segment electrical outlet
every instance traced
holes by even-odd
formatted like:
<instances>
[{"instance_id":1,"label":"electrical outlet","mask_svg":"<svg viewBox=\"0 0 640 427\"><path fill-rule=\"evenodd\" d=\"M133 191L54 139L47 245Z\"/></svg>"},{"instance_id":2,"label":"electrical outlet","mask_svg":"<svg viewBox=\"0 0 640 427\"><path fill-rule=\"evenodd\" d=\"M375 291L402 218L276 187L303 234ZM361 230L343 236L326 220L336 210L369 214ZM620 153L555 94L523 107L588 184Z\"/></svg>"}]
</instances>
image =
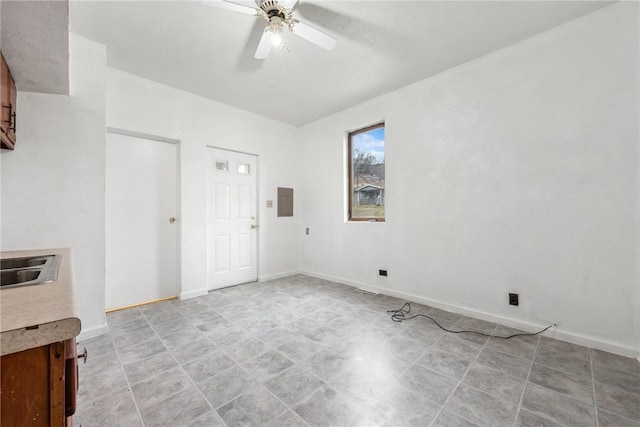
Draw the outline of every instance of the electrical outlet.
<instances>
[{"instance_id":1,"label":"electrical outlet","mask_svg":"<svg viewBox=\"0 0 640 427\"><path fill-rule=\"evenodd\" d=\"M305 228L305 234L308 235L310 234L310 230L307 226L307 228Z\"/></svg>"},{"instance_id":2,"label":"electrical outlet","mask_svg":"<svg viewBox=\"0 0 640 427\"><path fill-rule=\"evenodd\" d=\"M519 294L515 293L509 293L508 296L509 305L518 306L519 304Z\"/></svg>"},{"instance_id":3,"label":"electrical outlet","mask_svg":"<svg viewBox=\"0 0 640 427\"><path fill-rule=\"evenodd\" d=\"M379 275L382 276L386 277L387 275L387 270L384 270L380 269L379 271Z\"/></svg>"}]
</instances>

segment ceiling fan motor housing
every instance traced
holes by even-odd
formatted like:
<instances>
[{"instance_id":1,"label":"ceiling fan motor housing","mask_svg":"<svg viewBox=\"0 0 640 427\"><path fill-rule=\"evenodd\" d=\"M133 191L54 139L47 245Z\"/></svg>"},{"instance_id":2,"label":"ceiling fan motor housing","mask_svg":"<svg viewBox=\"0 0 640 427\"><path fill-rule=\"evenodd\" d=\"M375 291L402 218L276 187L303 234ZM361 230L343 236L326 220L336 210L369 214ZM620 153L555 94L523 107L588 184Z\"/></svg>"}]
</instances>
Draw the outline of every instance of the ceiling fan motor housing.
<instances>
[{"instance_id":1,"label":"ceiling fan motor housing","mask_svg":"<svg viewBox=\"0 0 640 427\"><path fill-rule=\"evenodd\" d=\"M259 6L264 13L270 22L272 18L276 17L283 21L289 25L292 18L292 11L281 6L280 6L276 0L261 0Z\"/></svg>"}]
</instances>

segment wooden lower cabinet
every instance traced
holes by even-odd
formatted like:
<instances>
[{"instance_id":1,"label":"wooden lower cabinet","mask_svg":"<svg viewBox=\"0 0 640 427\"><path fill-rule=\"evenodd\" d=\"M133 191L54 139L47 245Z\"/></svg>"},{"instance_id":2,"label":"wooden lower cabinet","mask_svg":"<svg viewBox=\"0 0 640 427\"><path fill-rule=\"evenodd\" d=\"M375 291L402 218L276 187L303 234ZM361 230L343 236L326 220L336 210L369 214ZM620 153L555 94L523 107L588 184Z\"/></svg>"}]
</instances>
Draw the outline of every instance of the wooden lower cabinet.
<instances>
[{"instance_id":1,"label":"wooden lower cabinet","mask_svg":"<svg viewBox=\"0 0 640 427\"><path fill-rule=\"evenodd\" d=\"M0 424L4 426L60 426L71 425L71 416L75 410L75 395L77 391L77 361L75 349L75 338L64 342L59 342L7 355L1 357Z\"/></svg>"}]
</instances>

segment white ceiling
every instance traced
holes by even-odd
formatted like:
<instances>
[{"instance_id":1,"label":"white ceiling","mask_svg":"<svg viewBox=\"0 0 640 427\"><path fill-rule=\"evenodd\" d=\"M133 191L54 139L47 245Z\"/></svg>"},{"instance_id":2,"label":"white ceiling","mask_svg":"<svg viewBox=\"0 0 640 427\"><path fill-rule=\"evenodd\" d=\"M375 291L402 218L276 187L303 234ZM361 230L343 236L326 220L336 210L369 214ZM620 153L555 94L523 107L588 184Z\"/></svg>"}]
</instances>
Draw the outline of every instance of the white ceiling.
<instances>
[{"instance_id":1,"label":"white ceiling","mask_svg":"<svg viewBox=\"0 0 640 427\"><path fill-rule=\"evenodd\" d=\"M71 31L106 45L109 66L294 125L305 124L395 89L402 87L520 41L611 4L603 1L339 1L301 1L294 16L335 37L338 43L334 51L326 51L291 34L286 39L290 52L274 50L266 61L254 60L253 55L266 21L208 5L198 1L72 1L70 5Z\"/></svg>"}]
</instances>

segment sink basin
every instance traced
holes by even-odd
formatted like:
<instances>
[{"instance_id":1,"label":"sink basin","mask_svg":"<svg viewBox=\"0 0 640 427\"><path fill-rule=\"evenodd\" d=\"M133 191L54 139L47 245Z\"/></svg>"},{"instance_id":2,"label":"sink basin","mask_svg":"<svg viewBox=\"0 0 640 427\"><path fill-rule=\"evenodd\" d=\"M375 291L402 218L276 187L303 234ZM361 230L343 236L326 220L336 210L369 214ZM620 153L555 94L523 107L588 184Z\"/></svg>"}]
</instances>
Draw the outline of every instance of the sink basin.
<instances>
[{"instance_id":1,"label":"sink basin","mask_svg":"<svg viewBox=\"0 0 640 427\"><path fill-rule=\"evenodd\" d=\"M51 256L37 257L10 258L0 260L0 270L15 269L23 268L40 266L46 263L49 259L53 258L53 255L49 255Z\"/></svg>"},{"instance_id":2,"label":"sink basin","mask_svg":"<svg viewBox=\"0 0 640 427\"><path fill-rule=\"evenodd\" d=\"M36 280L42 272L42 270L36 269L25 269L21 270L16 270L4 271L0 272L1 285L2 287L9 286L31 281Z\"/></svg>"},{"instance_id":3,"label":"sink basin","mask_svg":"<svg viewBox=\"0 0 640 427\"><path fill-rule=\"evenodd\" d=\"M41 284L57 280L58 272L60 261L60 255L46 255L30 257L10 258L0 260L0 283L1 289Z\"/></svg>"}]
</instances>

